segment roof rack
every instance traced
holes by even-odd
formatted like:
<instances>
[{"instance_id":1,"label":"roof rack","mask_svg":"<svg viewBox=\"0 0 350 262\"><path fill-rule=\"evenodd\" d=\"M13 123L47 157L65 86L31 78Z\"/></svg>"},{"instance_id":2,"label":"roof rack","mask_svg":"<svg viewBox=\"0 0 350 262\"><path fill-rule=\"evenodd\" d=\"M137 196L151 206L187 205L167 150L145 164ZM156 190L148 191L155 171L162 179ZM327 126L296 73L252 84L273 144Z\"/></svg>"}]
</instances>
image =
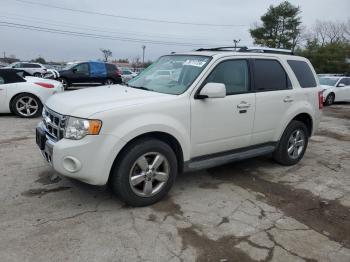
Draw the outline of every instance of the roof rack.
<instances>
[{"instance_id":1,"label":"roof rack","mask_svg":"<svg viewBox=\"0 0 350 262\"><path fill-rule=\"evenodd\" d=\"M294 54L292 50L284 49L273 48L263 47L256 47L236 46L227 46L225 47L206 48L202 48L195 50L198 51L227 51L244 52L263 53L286 54L291 55L293 55Z\"/></svg>"}]
</instances>

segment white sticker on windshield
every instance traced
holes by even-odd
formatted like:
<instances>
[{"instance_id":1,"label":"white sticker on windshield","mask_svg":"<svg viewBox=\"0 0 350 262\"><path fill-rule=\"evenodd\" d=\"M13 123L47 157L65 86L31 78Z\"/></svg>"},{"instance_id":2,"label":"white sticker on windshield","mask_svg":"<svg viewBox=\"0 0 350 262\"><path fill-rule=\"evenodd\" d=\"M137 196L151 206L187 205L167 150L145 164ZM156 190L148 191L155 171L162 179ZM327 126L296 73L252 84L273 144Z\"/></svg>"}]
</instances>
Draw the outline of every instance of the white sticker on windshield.
<instances>
[{"instance_id":1,"label":"white sticker on windshield","mask_svg":"<svg viewBox=\"0 0 350 262\"><path fill-rule=\"evenodd\" d=\"M206 63L205 59L204 61L202 60L189 60L189 59L185 61L183 65L186 66L190 66L203 67Z\"/></svg>"}]
</instances>

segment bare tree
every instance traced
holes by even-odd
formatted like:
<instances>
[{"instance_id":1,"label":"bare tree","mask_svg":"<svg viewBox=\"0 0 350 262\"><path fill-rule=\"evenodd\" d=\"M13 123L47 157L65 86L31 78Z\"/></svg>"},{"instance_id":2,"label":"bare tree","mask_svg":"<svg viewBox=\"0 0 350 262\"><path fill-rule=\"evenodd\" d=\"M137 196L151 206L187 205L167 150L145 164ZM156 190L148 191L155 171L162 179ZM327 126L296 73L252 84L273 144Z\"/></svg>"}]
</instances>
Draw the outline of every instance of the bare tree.
<instances>
[{"instance_id":1,"label":"bare tree","mask_svg":"<svg viewBox=\"0 0 350 262\"><path fill-rule=\"evenodd\" d=\"M336 22L332 21L323 21L317 20L315 24L309 32L309 39L311 39L316 40L319 45L324 46L325 44L332 43L340 42L345 40L347 32L347 23Z\"/></svg>"},{"instance_id":2,"label":"bare tree","mask_svg":"<svg viewBox=\"0 0 350 262\"><path fill-rule=\"evenodd\" d=\"M343 25L344 37L347 41L350 41L350 19L348 19L347 22L346 21Z\"/></svg>"},{"instance_id":3,"label":"bare tree","mask_svg":"<svg viewBox=\"0 0 350 262\"><path fill-rule=\"evenodd\" d=\"M112 57L112 51L110 49L106 49L100 48L100 51L103 53L104 61L107 62L109 57Z\"/></svg>"}]
</instances>

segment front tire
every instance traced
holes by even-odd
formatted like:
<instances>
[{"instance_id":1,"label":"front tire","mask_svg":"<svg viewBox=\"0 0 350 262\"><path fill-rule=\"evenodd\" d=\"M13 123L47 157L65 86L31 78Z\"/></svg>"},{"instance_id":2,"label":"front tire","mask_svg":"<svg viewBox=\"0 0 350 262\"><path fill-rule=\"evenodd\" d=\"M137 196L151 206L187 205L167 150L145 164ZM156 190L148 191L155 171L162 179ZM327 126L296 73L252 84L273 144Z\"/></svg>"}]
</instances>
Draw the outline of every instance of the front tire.
<instances>
[{"instance_id":1,"label":"front tire","mask_svg":"<svg viewBox=\"0 0 350 262\"><path fill-rule=\"evenodd\" d=\"M175 180L178 171L176 155L169 145L159 140L153 139L142 139L134 142L127 147L119 158L112 171L111 175L110 184L114 192L119 196L122 201L131 206L139 207L153 204L159 201L165 197L171 188Z\"/></svg>"},{"instance_id":2,"label":"front tire","mask_svg":"<svg viewBox=\"0 0 350 262\"><path fill-rule=\"evenodd\" d=\"M328 95L327 96L325 100L325 105L328 106L332 105L334 103L335 99L335 95L332 93L331 93Z\"/></svg>"},{"instance_id":3,"label":"front tire","mask_svg":"<svg viewBox=\"0 0 350 262\"><path fill-rule=\"evenodd\" d=\"M31 94L27 93L23 93L16 96L12 101L10 107L11 105L12 112L16 114L18 116L24 118L32 118L37 117L41 115L43 106L40 100L35 96Z\"/></svg>"},{"instance_id":4,"label":"front tire","mask_svg":"<svg viewBox=\"0 0 350 262\"><path fill-rule=\"evenodd\" d=\"M299 162L302 158L306 150L308 143L308 132L307 128L305 124L299 121L294 120L290 122L290 123L285 130L280 141L279 142L278 146L273 155L274 160L280 164L288 166L293 165Z\"/></svg>"}]
</instances>

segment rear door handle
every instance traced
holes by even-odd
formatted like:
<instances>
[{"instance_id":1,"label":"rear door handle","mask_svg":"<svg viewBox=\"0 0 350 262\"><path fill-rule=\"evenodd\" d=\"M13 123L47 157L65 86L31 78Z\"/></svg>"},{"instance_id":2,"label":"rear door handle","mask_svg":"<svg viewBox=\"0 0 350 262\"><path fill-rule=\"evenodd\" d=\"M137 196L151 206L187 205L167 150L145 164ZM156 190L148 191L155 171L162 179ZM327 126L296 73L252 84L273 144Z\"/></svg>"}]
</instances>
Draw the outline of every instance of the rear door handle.
<instances>
[{"instance_id":1,"label":"rear door handle","mask_svg":"<svg viewBox=\"0 0 350 262\"><path fill-rule=\"evenodd\" d=\"M241 101L240 104L237 105L237 108L240 109L245 109L250 107L252 105L244 101Z\"/></svg>"},{"instance_id":2,"label":"rear door handle","mask_svg":"<svg viewBox=\"0 0 350 262\"><path fill-rule=\"evenodd\" d=\"M289 103L294 101L290 96L286 96L288 97L285 97L283 101L286 103Z\"/></svg>"}]
</instances>

